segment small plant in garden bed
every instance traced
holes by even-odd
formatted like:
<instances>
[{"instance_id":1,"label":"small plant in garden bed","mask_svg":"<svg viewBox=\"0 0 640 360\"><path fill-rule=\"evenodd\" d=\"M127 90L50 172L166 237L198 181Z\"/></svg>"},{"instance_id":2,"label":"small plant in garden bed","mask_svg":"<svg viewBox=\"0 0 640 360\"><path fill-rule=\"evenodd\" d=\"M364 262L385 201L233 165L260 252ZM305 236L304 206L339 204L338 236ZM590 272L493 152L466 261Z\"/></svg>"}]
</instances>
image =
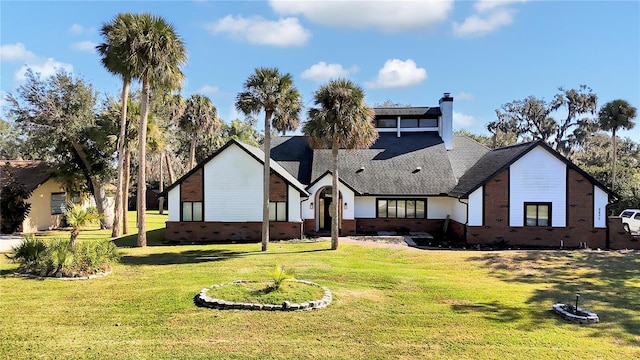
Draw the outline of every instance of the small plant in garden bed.
<instances>
[{"instance_id":1,"label":"small plant in garden bed","mask_svg":"<svg viewBox=\"0 0 640 360\"><path fill-rule=\"evenodd\" d=\"M262 282L236 282L210 288L206 295L212 298L223 299L227 301L241 303L281 304L285 301L293 303L301 303L322 298L324 293L322 288L294 281L287 281L280 285L276 291L273 288L274 283L270 281Z\"/></svg>"},{"instance_id":2,"label":"small plant in garden bed","mask_svg":"<svg viewBox=\"0 0 640 360\"><path fill-rule=\"evenodd\" d=\"M270 275L273 281L273 290L278 290L280 287L283 281L290 279L295 279L292 271L286 269L280 265L276 264L273 270L269 271L269 275Z\"/></svg>"},{"instance_id":3,"label":"small plant in garden bed","mask_svg":"<svg viewBox=\"0 0 640 360\"><path fill-rule=\"evenodd\" d=\"M111 264L119 259L117 247L111 241L79 241L72 250L69 245L70 241L63 239L57 239L46 241L31 236L25 238L22 243L13 248L12 252L6 257L19 264L18 273L54 277L83 277L109 271Z\"/></svg>"}]
</instances>

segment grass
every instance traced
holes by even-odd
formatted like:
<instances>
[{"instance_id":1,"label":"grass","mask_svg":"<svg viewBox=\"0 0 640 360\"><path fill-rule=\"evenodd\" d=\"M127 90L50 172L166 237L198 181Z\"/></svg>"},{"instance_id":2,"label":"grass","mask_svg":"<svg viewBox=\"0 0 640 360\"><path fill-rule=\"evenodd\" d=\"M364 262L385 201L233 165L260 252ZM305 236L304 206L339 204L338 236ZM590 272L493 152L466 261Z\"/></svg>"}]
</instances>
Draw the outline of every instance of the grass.
<instances>
[{"instance_id":1,"label":"grass","mask_svg":"<svg viewBox=\"0 0 640 360\"><path fill-rule=\"evenodd\" d=\"M324 291L320 288L315 286L292 281L284 281L276 291L273 287L273 281L260 281L258 282L241 283L231 284L227 283L222 286L209 289L207 296L218 299L234 302L269 304L282 304L285 300L298 304L310 301L323 299Z\"/></svg>"},{"instance_id":2,"label":"grass","mask_svg":"<svg viewBox=\"0 0 640 360\"><path fill-rule=\"evenodd\" d=\"M11 273L16 266L0 255L0 358L193 359L414 359L573 359L638 359L640 353L640 252L525 251L486 252L462 251L427 251L344 244L336 251L328 251L329 242L272 243L268 252L260 252L260 244L246 244L128 247L136 243L125 237L115 241L123 247L121 261L110 276L88 281L39 281L14 277ZM239 279L264 280L275 262L295 271L296 278L312 281L329 288L334 300L326 309L303 312L222 311L196 307L192 299L202 288ZM599 314L602 323L586 326L567 323L552 313L551 306L557 302L572 302L577 292L581 294L581 306ZM154 230L157 237L149 245L158 245L162 230Z\"/></svg>"}]
</instances>

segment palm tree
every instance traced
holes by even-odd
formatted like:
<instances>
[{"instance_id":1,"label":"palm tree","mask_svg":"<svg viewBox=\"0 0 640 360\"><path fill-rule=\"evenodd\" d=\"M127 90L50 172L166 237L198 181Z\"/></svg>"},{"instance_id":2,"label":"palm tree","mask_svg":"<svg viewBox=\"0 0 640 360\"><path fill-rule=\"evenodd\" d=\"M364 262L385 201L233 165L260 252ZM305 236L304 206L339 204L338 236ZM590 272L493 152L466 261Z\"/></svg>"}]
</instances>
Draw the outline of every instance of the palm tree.
<instances>
[{"instance_id":1,"label":"palm tree","mask_svg":"<svg viewBox=\"0 0 640 360\"><path fill-rule=\"evenodd\" d=\"M237 110L247 115L258 115L261 111L265 112L265 125L264 152L265 156L263 178L263 212L262 235L262 252L267 250L269 239L269 223L270 155L271 122L273 117L297 118L302 105L301 97L297 89L293 84L293 80L290 74L281 74L277 68L258 68L248 77L243 86L245 90L237 95L235 106Z\"/></svg>"},{"instance_id":2,"label":"palm tree","mask_svg":"<svg viewBox=\"0 0 640 360\"><path fill-rule=\"evenodd\" d=\"M76 241L82 227L86 226L90 223L100 219L100 215L98 213L95 209L86 209L80 204L68 203L66 207L65 216L66 221L72 229L71 231L69 247L72 251L75 247Z\"/></svg>"},{"instance_id":3,"label":"palm tree","mask_svg":"<svg viewBox=\"0 0 640 360\"><path fill-rule=\"evenodd\" d=\"M338 249L339 223L339 200L338 181L339 177L338 168L338 158L339 148L352 149L369 148L379 136L373 124L374 114L373 110L367 107L365 103L365 94L362 88L347 79L337 79L322 86L314 93L314 102L317 107L309 109L308 119L303 125L303 133L308 137L313 148L332 148L332 190L335 195L332 207L331 244L333 250Z\"/></svg>"},{"instance_id":4,"label":"palm tree","mask_svg":"<svg viewBox=\"0 0 640 360\"><path fill-rule=\"evenodd\" d=\"M615 192L616 182L616 171L617 149L617 144L616 133L618 129L632 129L635 125L632 120L637 116L637 109L629 104L626 100L619 99L607 103L603 105L599 112L599 121L601 129L606 130L612 130L612 168L611 187Z\"/></svg>"},{"instance_id":5,"label":"palm tree","mask_svg":"<svg viewBox=\"0 0 640 360\"><path fill-rule=\"evenodd\" d=\"M221 128L221 123L217 115L217 110L209 98L203 95L194 94L187 100L185 109L180 120L180 127L191 135L190 153L188 170L191 170L195 165L195 152L200 133L210 135Z\"/></svg>"},{"instance_id":6,"label":"palm tree","mask_svg":"<svg viewBox=\"0 0 640 360\"><path fill-rule=\"evenodd\" d=\"M160 17L145 13L137 16L136 29L138 36L135 41L132 56L136 65L135 77L142 79L141 113L139 125L138 174L137 199L138 246L146 246L146 158L147 122L149 111L149 97L151 89L157 90L161 89L166 90L179 88L184 80L184 75L181 68L187 61L186 51L184 43L175 31L173 26Z\"/></svg>"},{"instance_id":7,"label":"palm tree","mask_svg":"<svg viewBox=\"0 0 640 360\"><path fill-rule=\"evenodd\" d=\"M120 222L122 221L126 223L126 217L122 217L122 208L128 206L122 202L124 190L124 182L125 172L124 168L127 119L127 109L130 85L131 81L134 76L134 68L136 64L132 63L130 55L134 40L137 36L135 25L136 16L129 13L120 13L109 23L102 24L101 34L106 41L95 48L101 56L101 61L104 67L110 72L122 77L121 107L120 122L120 131L118 141L118 162L114 217L111 237L116 237L120 236L121 227Z\"/></svg>"}]
</instances>

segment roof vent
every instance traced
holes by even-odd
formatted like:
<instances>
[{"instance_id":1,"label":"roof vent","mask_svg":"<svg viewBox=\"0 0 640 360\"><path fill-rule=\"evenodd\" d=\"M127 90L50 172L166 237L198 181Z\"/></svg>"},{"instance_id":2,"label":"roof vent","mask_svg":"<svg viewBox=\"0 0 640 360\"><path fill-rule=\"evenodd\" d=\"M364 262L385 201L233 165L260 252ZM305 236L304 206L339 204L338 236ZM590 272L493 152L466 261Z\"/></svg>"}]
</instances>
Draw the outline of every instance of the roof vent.
<instances>
[{"instance_id":1,"label":"roof vent","mask_svg":"<svg viewBox=\"0 0 640 360\"><path fill-rule=\"evenodd\" d=\"M364 171L365 169L365 167L363 166L359 168L356 172L356 173L360 173Z\"/></svg>"},{"instance_id":2,"label":"roof vent","mask_svg":"<svg viewBox=\"0 0 640 360\"><path fill-rule=\"evenodd\" d=\"M416 173L420 172L422 169L420 166L417 167L411 172L415 174Z\"/></svg>"}]
</instances>

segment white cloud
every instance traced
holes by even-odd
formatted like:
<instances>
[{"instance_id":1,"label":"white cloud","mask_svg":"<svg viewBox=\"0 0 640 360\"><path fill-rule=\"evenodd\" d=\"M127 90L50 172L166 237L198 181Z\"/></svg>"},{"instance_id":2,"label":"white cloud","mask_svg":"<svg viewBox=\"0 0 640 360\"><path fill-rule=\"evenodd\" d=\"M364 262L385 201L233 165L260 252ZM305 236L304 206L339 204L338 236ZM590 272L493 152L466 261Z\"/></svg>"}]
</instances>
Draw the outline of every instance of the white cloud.
<instances>
[{"instance_id":1,"label":"white cloud","mask_svg":"<svg viewBox=\"0 0 640 360\"><path fill-rule=\"evenodd\" d=\"M474 4L474 8L479 12L483 12L516 3L524 3L529 0L479 0Z\"/></svg>"},{"instance_id":2,"label":"white cloud","mask_svg":"<svg viewBox=\"0 0 640 360\"><path fill-rule=\"evenodd\" d=\"M465 92L461 92L455 95L454 94L454 99L459 100L474 100L475 98L475 96L473 94Z\"/></svg>"},{"instance_id":3,"label":"white cloud","mask_svg":"<svg viewBox=\"0 0 640 360\"><path fill-rule=\"evenodd\" d=\"M454 21L453 26L453 31L455 35L460 37L471 36L481 36L492 32L504 26L509 25L513 22L513 16L510 10L502 9L491 13L486 17L478 15L473 15L465 19L465 20L461 25Z\"/></svg>"},{"instance_id":4,"label":"white cloud","mask_svg":"<svg viewBox=\"0 0 640 360\"><path fill-rule=\"evenodd\" d=\"M224 33L228 34L234 38L244 40L254 44L280 46L299 46L305 44L311 36L310 32L301 26L297 18L282 18L277 21L272 21L256 16L250 18L236 17L229 15L213 23L207 24L206 27L212 34Z\"/></svg>"},{"instance_id":5,"label":"white cloud","mask_svg":"<svg viewBox=\"0 0 640 360\"><path fill-rule=\"evenodd\" d=\"M418 68L415 62L411 58L404 61L397 59L392 59L386 61L382 69L379 70L377 78L374 81L365 83L366 86L370 88L397 88L414 86L427 79L427 71L423 68Z\"/></svg>"},{"instance_id":6,"label":"white cloud","mask_svg":"<svg viewBox=\"0 0 640 360\"><path fill-rule=\"evenodd\" d=\"M71 33L78 35L82 34L84 32L84 28L80 25L75 23L67 30Z\"/></svg>"},{"instance_id":7,"label":"white cloud","mask_svg":"<svg viewBox=\"0 0 640 360\"><path fill-rule=\"evenodd\" d=\"M323 61L313 65L309 68L303 71L301 75L301 78L309 80L316 82L324 82L333 79L345 77L349 75L350 71L346 69L340 64L328 64ZM352 70L356 70L356 68L352 68Z\"/></svg>"},{"instance_id":8,"label":"white cloud","mask_svg":"<svg viewBox=\"0 0 640 360\"><path fill-rule=\"evenodd\" d=\"M70 64L63 63L55 60L51 58L44 60L38 60L35 62L24 65L16 72L15 76L16 80L22 81L26 80L26 72L30 67L34 73L39 73L43 77L48 77L54 75L58 69L63 69L68 72L72 72L74 67Z\"/></svg>"},{"instance_id":9,"label":"white cloud","mask_svg":"<svg viewBox=\"0 0 640 360\"><path fill-rule=\"evenodd\" d=\"M199 90L198 88L197 93L206 94L211 93L215 93L219 92L219 88L215 86L207 85L203 85Z\"/></svg>"},{"instance_id":10,"label":"white cloud","mask_svg":"<svg viewBox=\"0 0 640 360\"><path fill-rule=\"evenodd\" d=\"M475 117L471 115L467 115L459 112L453 111L453 120L454 128L459 129L466 130L476 125L477 121Z\"/></svg>"},{"instance_id":11,"label":"white cloud","mask_svg":"<svg viewBox=\"0 0 640 360\"><path fill-rule=\"evenodd\" d=\"M412 29L432 27L446 20L453 7L453 0L427 1L372 1L368 0L354 1L309 1L271 0L270 5L275 12L281 15L303 15L311 21L325 25L356 28L377 28L383 31L393 32L398 31L404 31Z\"/></svg>"},{"instance_id":12,"label":"white cloud","mask_svg":"<svg viewBox=\"0 0 640 360\"><path fill-rule=\"evenodd\" d=\"M16 43L14 44L0 45L0 60L5 61L28 61L37 57L25 48L24 44L20 43Z\"/></svg>"},{"instance_id":13,"label":"white cloud","mask_svg":"<svg viewBox=\"0 0 640 360\"><path fill-rule=\"evenodd\" d=\"M90 41L79 41L81 42L72 43L70 46L72 49L89 53L95 53L96 51L96 47L98 44L94 42Z\"/></svg>"},{"instance_id":14,"label":"white cloud","mask_svg":"<svg viewBox=\"0 0 640 360\"><path fill-rule=\"evenodd\" d=\"M462 23L452 22L453 34L459 37L476 36L482 36L488 34L513 23L515 11L509 6L518 3L524 3L529 0L479 0L474 5L476 13L466 18Z\"/></svg>"}]
</instances>

